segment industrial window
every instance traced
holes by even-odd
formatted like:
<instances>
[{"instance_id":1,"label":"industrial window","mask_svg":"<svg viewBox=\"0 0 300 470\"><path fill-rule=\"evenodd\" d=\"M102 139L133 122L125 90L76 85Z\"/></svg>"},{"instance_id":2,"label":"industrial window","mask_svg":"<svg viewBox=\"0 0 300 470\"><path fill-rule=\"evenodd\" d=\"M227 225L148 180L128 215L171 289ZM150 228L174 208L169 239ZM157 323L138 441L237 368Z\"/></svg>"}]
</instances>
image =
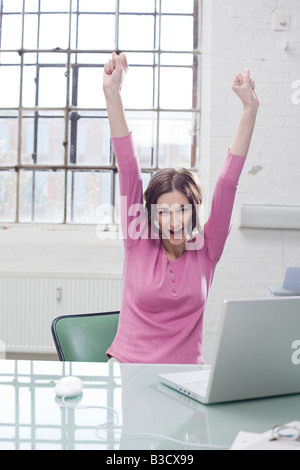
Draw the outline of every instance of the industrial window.
<instances>
[{"instance_id":1,"label":"industrial window","mask_svg":"<svg viewBox=\"0 0 300 470\"><path fill-rule=\"evenodd\" d=\"M110 142L109 128L102 89L103 64L111 57L112 50L126 52L131 71L124 86L123 96L129 125L134 132L145 186L153 172L159 168L184 166L196 170L199 144L200 96L200 0L0 0L0 222L23 223L116 223L114 210L105 214L105 220L99 220L99 205L118 206L118 187L117 168Z\"/></svg>"}]
</instances>

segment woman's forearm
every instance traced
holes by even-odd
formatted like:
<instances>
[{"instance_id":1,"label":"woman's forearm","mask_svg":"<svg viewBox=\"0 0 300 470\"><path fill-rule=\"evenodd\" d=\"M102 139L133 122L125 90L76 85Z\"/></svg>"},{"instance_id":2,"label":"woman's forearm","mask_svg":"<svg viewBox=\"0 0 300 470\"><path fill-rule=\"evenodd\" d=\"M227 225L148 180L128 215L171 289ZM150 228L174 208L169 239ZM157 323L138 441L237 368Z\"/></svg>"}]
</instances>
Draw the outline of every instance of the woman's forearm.
<instances>
[{"instance_id":1,"label":"woman's forearm","mask_svg":"<svg viewBox=\"0 0 300 470\"><path fill-rule=\"evenodd\" d=\"M128 125L126 120L125 113L121 96L118 92L113 94L105 94L106 103L111 135L112 138L125 137L130 133Z\"/></svg>"},{"instance_id":2,"label":"woman's forearm","mask_svg":"<svg viewBox=\"0 0 300 470\"><path fill-rule=\"evenodd\" d=\"M235 155L242 156L247 156L248 154L255 125L257 112L257 107L251 107L249 108L245 108L239 123L237 132L230 148L230 152Z\"/></svg>"}]
</instances>

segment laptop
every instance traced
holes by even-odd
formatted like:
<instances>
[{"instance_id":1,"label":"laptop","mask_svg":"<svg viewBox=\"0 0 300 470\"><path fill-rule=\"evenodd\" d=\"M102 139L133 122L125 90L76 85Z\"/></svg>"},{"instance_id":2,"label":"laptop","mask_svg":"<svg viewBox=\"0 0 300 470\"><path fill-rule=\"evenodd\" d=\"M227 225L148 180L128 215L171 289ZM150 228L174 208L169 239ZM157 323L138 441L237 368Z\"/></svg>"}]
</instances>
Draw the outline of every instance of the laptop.
<instances>
[{"instance_id":1,"label":"laptop","mask_svg":"<svg viewBox=\"0 0 300 470\"><path fill-rule=\"evenodd\" d=\"M272 295L277 296L300 296L300 267L291 267L287 269L284 281L282 286L273 285L269 285L268 288Z\"/></svg>"},{"instance_id":2,"label":"laptop","mask_svg":"<svg viewBox=\"0 0 300 470\"><path fill-rule=\"evenodd\" d=\"M259 398L300 393L300 297L281 298L274 298L243 300L225 300L223 305L213 358L211 366L199 366L199 370L161 374L157 375L160 382L204 404L220 403Z\"/></svg>"}]
</instances>

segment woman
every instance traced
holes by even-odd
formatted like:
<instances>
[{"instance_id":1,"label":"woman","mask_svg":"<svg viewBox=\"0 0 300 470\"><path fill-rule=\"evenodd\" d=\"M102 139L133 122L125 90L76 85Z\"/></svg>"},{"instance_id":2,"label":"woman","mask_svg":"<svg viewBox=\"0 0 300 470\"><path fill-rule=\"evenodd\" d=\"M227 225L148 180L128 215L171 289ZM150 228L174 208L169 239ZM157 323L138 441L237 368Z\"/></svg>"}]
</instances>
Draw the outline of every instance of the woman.
<instances>
[{"instance_id":1,"label":"woman","mask_svg":"<svg viewBox=\"0 0 300 470\"><path fill-rule=\"evenodd\" d=\"M126 55L113 53L112 58L104 67L103 88L106 100L112 140L118 166L120 184L121 218L125 251L123 275L123 295L118 332L106 355L113 361L136 363L169 363L202 364L203 315L216 266L222 254L230 227L230 220L239 179L249 148L254 128L259 102L249 70L236 76L232 88L243 103L243 112L236 135L222 167L215 189L209 218L204 227L204 237L200 230L194 237L194 229L198 227L197 207L202 203L201 189L193 174L187 170L176 171L172 169L163 170L154 176L145 192L146 212L139 210L143 201L143 192L141 174L132 135L126 121L121 95L121 87L128 67Z\"/></svg>"}]
</instances>

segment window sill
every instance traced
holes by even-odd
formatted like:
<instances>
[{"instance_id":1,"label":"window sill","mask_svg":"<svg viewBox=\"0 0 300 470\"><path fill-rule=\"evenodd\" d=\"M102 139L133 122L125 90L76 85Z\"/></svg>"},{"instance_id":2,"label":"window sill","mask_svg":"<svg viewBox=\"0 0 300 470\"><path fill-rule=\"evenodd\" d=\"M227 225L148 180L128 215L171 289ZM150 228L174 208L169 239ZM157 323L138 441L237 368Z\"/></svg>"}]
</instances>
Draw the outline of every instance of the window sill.
<instances>
[{"instance_id":1,"label":"window sill","mask_svg":"<svg viewBox=\"0 0 300 470\"><path fill-rule=\"evenodd\" d=\"M103 224L104 225L88 224L56 224L28 223L30 224L22 223L0 223L0 234L7 231L16 233L26 233L30 232L41 233L57 233L66 234L71 233L75 235L78 234L84 234L95 235L95 240L102 242L113 242L114 245L122 245L122 238L119 226Z\"/></svg>"}]
</instances>

